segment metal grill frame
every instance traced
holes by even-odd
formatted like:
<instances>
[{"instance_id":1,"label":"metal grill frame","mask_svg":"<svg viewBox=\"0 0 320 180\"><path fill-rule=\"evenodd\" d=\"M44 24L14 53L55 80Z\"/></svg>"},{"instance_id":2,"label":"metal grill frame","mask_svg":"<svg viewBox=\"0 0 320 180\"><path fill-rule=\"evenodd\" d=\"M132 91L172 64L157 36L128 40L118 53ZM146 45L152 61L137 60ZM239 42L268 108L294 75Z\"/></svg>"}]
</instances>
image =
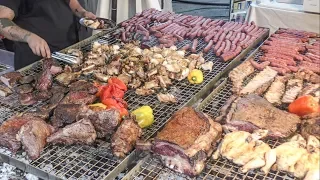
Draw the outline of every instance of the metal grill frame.
<instances>
[{"instance_id":1,"label":"metal grill frame","mask_svg":"<svg viewBox=\"0 0 320 180\"><path fill-rule=\"evenodd\" d=\"M107 179L113 179L137 159L140 153L134 150L124 159L113 159L109 142L102 142L98 148L90 146L56 146L50 145L45 147L40 157L28 164L19 160L12 156L0 153L0 156L2 161L15 166L25 171L36 175L45 179L60 179L65 178L72 179L72 177L79 173L83 174L81 167L85 165L90 165L90 168L97 168L98 176L92 178ZM129 110L132 110L146 103L151 103L153 106L155 117L155 122L152 127L152 130L148 129L144 131L143 139L147 139L153 136L166 122L174 112L185 106L190 106L194 104L200 99L210 92L215 83L226 73L241 63L241 61L250 50L255 47L261 42L265 40L269 32L266 32L263 36L259 37L254 43L244 50L235 58L231 61L224 63L220 62L220 58L215 57L212 52L204 56L205 59L213 61L215 65L212 72L208 73L204 72L204 82L200 85L190 85L186 80L181 82L174 82L173 87L180 86L189 90L178 93L180 92L172 88L169 90L182 102L175 105L171 105L156 103L157 101L155 95L143 97L139 97L144 101L134 104L131 103L137 101L133 90L129 90L126 94L125 99L129 105ZM118 27L101 32L59 52L65 53L68 49L75 48L79 48L85 51L91 49L92 43L95 41L100 41L103 43L121 43L113 38L112 34ZM22 113L43 105L47 103L45 101L32 106L17 106L13 107L2 103L0 98L0 105L10 109L14 112ZM41 71L41 60L37 62L19 70L24 75L34 75ZM70 167L69 171L60 175L58 171L53 173L52 169L58 167L66 161L68 160L68 157L75 167ZM102 151L106 157L100 157L105 160L101 162L94 159L98 156L97 153L100 153L100 147L104 147L105 152ZM200 39L197 49L197 53L204 48L206 44ZM192 42L189 40L185 40L177 45L178 49L186 43ZM74 152L76 152L78 156L85 158L79 160L73 157ZM68 166L68 162L61 168L65 170ZM50 164L54 167L47 169L46 165ZM88 163L91 161L98 161L93 165ZM65 153L66 155L56 155L59 153ZM104 165L96 165L100 163L104 163ZM106 164L107 168L103 169ZM108 163L112 161L111 165ZM75 168L81 168L78 170ZM69 152L72 154L67 154Z\"/></svg>"}]
</instances>

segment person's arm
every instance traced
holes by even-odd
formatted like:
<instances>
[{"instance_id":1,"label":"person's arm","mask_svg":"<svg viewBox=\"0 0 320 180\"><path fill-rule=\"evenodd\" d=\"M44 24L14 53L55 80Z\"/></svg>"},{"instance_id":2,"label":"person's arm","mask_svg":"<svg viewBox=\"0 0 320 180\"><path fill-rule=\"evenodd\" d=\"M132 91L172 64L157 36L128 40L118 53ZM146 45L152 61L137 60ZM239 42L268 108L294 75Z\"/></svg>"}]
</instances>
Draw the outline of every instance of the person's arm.
<instances>
[{"instance_id":1,"label":"person's arm","mask_svg":"<svg viewBox=\"0 0 320 180\"><path fill-rule=\"evenodd\" d=\"M92 19L96 19L96 16L91 12L86 11L80 4L78 1L79 0L70 0L70 2L69 2L69 6L72 10L75 15L81 18L85 17L88 18ZM66 0L68 1L69 1L69 0Z\"/></svg>"},{"instance_id":2,"label":"person's arm","mask_svg":"<svg viewBox=\"0 0 320 180\"><path fill-rule=\"evenodd\" d=\"M13 20L15 16L14 11L9 8L0 5L0 34L6 38L13 41L16 41L28 43L29 47L30 47L34 54L39 55L37 56L48 57L48 59L51 55L49 47L45 40L33 33L21 28L15 24L12 20Z\"/></svg>"}]
</instances>

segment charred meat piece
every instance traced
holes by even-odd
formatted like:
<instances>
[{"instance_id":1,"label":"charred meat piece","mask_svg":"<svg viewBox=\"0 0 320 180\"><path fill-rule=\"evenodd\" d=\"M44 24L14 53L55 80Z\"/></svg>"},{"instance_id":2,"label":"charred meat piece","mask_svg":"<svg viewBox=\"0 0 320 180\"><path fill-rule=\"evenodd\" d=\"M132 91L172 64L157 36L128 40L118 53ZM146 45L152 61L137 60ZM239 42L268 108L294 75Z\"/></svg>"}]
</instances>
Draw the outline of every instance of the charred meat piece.
<instances>
[{"instance_id":1,"label":"charred meat piece","mask_svg":"<svg viewBox=\"0 0 320 180\"><path fill-rule=\"evenodd\" d=\"M240 94L249 94L254 92L259 88L263 86L264 84L269 83L273 81L277 74L277 71L274 70L267 66L264 70L260 72L244 87L243 88L240 92Z\"/></svg>"},{"instance_id":2,"label":"charred meat piece","mask_svg":"<svg viewBox=\"0 0 320 180\"><path fill-rule=\"evenodd\" d=\"M80 81L77 81L69 85L69 88L71 92L74 91L86 91L90 94L96 94L98 92L98 88L91 83L87 81L82 80L78 80Z\"/></svg>"},{"instance_id":3,"label":"charred meat piece","mask_svg":"<svg viewBox=\"0 0 320 180\"><path fill-rule=\"evenodd\" d=\"M55 79L58 83L62 85L67 86L71 83L75 81L76 81L76 80L79 76L79 74L77 73L68 72L64 72L64 73L59 74Z\"/></svg>"},{"instance_id":4,"label":"charred meat piece","mask_svg":"<svg viewBox=\"0 0 320 180\"><path fill-rule=\"evenodd\" d=\"M132 78L132 76L126 73L123 73L119 75L118 78L119 79L125 83L127 85L128 85Z\"/></svg>"},{"instance_id":5,"label":"charred meat piece","mask_svg":"<svg viewBox=\"0 0 320 180\"><path fill-rule=\"evenodd\" d=\"M22 77L21 73L19 72L10 72L8 73L7 73L1 76L0 79L4 84L10 88L13 88L18 82Z\"/></svg>"},{"instance_id":6,"label":"charred meat piece","mask_svg":"<svg viewBox=\"0 0 320 180\"><path fill-rule=\"evenodd\" d=\"M229 77L232 82L233 86L233 89L232 89L234 93L239 93L242 88L242 85L245 78L254 72L254 68L251 64L250 61L247 61L243 63L229 73Z\"/></svg>"},{"instance_id":7,"label":"charred meat piece","mask_svg":"<svg viewBox=\"0 0 320 180\"><path fill-rule=\"evenodd\" d=\"M49 125L42 120L29 120L28 122L23 125L18 133L17 137L21 142L23 146L23 148L27 153L30 159L33 160L37 159L45 146L47 137L51 135L51 134L54 130L52 126Z\"/></svg>"},{"instance_id":8,"label":"charred meat piece","mask_svg":"<svg viewBox=\"0 0 320 180\"><path fill-rule=\"evenodd\" d=\"M94 95L92 95L85 91L76 91L74 92L69 92L63 99L60 103L63 104L91 104L95 101L97 97Z\"/></svg>"},{"instance_id":9,"label":"charred meat piece","mask_svg":"<svg viewBox=\"0 0 320 180\"><path fill-rule=\"evenodd\" d=\"M281 98L283 95L285 91L285 84L287 80L287 78L283 76L277 76L275 79L275 80L271 85L269 89L266 93L264 97L271 103L273 104L280 105L281 103Z\"/></svg>"},{"instance_id":10,"label":"charred meat piece","mask_svg":"<svg viewBox=\"0 0 320 180\"><path fill-rule=\"evenodd\" d=\"M50 73L50 69L47 69L45 70L40 73L38 78L37 79L36 83L35 88L40 91L46 91L50 89L52 85L52 80L53 82L51 71Z\"/></svg>"},{"instance_id":11,"label":"charred meat piece","mask_svg":"<svg viewBox=\"0 0 320 180\"><path fill-rule=\"evenodd\" d=\"M15 89L15 91L19 94L24 94L31 93L33 91L33 87L29 84L22 84L24 85L17 86Z\"/></svg>"},{"instance_id":12,"label":"charred meat piece","mask_svg":"<svg viewBox=\"0 0 320 180\"><path fill-rule=\"evenodd\" d=\"M171 94L167 93L167 94L158 93L160 94L157 94L157 97L160 102L169 103L177 103L177 100L175 96Z\"/></svg>"},{"instance_id":13,"label":"charred meat piece","mask_svg":"<svg viewBox=\"0 0 320 180\"><path fill-rule=\"evenodd\" d=\"M0 86L0 96L5 97L6 97L13 93L11 89L5 86L1 85Z\"/></svg>"},{"instance_id":14,"label":"charred meat piece","mask_svg":"<svg viewBox=\"0 0 320 180\"><path fill-rule=\"evenodd\" d=\"M51 98L49 100L49 104L51 105L55 105L55 106L59 104L62 99L64 98L65 94L63 93L56 93L54 94L53 94Z\"/></svg>"},{"instance_id":15,"label":"charred meat piece","mask_svg":"<svg viewBox=\"0 0 320 180\"><path fill-rule=\"evenodd\" d=\"M317 91L320 91L320 84L314 84L308 83L302 90L299 95L299 97L302 96L307 95L311 95L316 97L320 96L317 93Z\"/></svg>"},{"instance_id":16,"label":"charred meat piece","mask_svg":"<svg viewBox=\"0 0 320 180\"><path fill-rule=\"evenodd\" d=\"M35 111L29 111L23 114L25 116L30 116L37 117L43 120L47 120L49 118L51 110L50 109L46 109L40 108L42 109L38 109Z\"/></svg>"},{"instance_id":17,"label":"charred meat piece","mask_svg":"<svg viewBox=\"0 0 320 180\"><path fill-rule=\"evenodd\" d=\"M121 120L119 111L115 110L116 109L100 110L96 110L98 111L88 109L85 113L80 113L78 114L78 118L88 118L92 123L97 133L97 137L99 138L103 138L107 136L108 134L112 134L118 125L120 124Z\"/></svg>"},{"instance_id":18,"label":"charred meat piece","mask_svg":"<svg viewBox=\"0 0 320 180\"><path fill-rule=\"evenodd\" d=\"M259 96L254 94L250 94L242 98L239 98L234 101L226 117L226 125L224 125L225 130L230 131L237 131L237 130L250 132L251 133L257 129L265 129L269 131L268 136L274 138L280 138L287 137L297 130L297 126L301 122L298 116L279 109L275 107L265 99Z\"/></svg>"},{"instance_id":19,"label":"charred meat piece","mask_svg":"<svg viewBox=\"0 0 320 180\"><path fill-rule=\"evenodd\" d=\"M14 153L21 147L21 143L16 138L16 136L22 126L30 120L43 120L36 117L25 115L21 116L15 116L3 122L1 126L0 127L0 146L6 147L8 148Z\"/></svg>"},{"instance_id":20,"label":"charred meat piece","mask_svg":"<svg viewBox=\"0 0 320 180\"><path fill-rule=\"evenodd\" d=\"M19 82L21 84L29 84L33 82L34 80L34 76L28 75L30 76L25 76L20 79Z\"/></svg>"},{"instance_id":21,"label":"charred meat piece","mask_svg":"<svg viewBox=\"0 0 320 180\"><path fill-rule=\"evenodd\" d=\"M63 69L62 68L57 61L51 58L47 58L49 59L44 59L43 62L42 66L43 70L49 69L52 75L55 75L61 73Z\"/></svg>"},{"instance_id":22,"label":"charred meat piece","mask_svg":"<svg viewBox=\"0 0 320 180\"><path fill-rule=\"evenodd\" d=\"M21 105L32 105L36 103L37 103L37 101L33 93L29 93L25 94L20 94L19 96L19 100Z\"/></svg>"},{"instance_id":23,"label":"charred meat piece","mask_svg":"<svg viewBox=\"0 0 320 180\"><path fill-rule=\"evenodd\" d=\"M37 101L45 101L51 98L52 97L52 93L49 91L36 91L35 93L34 91L34 96Z\"/></svg>"},{"instance_id":24,"label":"charred meat piece","mask_svg":"<svg viewBox=\"0 0 320 180\"><path fill-rule=\"evenodd\" d=\"M78 104L60 104L55 108L53 116L51 121L53 126L59 128L64 126L65 125L70 124L76 122L77 116L80 111L81 111L82 107L82 105Z\"/></svg>"},{"instance_id":25,"label":"charred meat piece","mask_svg":"<svg viewBox=\"0 0 320 180\"><path fill-rule=\"evenodd\" d=\"M301 91L303 86L303 80L299 79L290 79L287 84L286 86L286 90L284 95L282 99L282 102L285 103L289 103L293 102Z\"/></svg>"},{"instance_id":26,"label":"charred meat piece","mask_svg":"<svg viewBox=\"0 0 320 180\"><path fill-rule=\"evenodd\" d=\"M320 112L316 112L306 116L302 117L303 121L301 129L301 134L304 138L308 138L310 135L314 136L319 139L320 139Z\"/></svg>"},{"instance_id":27,"label":"charred meat piece","mask_svg":"<svg viewBox=\"0 0 320 180\"><path fill-rule=\"evenodd\" d=\"M92 124L89 119L82 119L72 124L68 125L61 129L60 129L56 132L47 138L47 143L58 144L70 145L75 144L91 144L95 141L96 137L96 132L93 125Z\"/></svg>"},{"instance_id":28,"label":"charred meat piece","mask_svg":"<svg viewBox=\"0 0 320 180\"><path fill-rule=\"evenodd\" d=\"M53 93L51 94L61 93L65 94L66 93L69 91L68 88L64 87L65 86L53 85L55 86L51 86L53 87L49 90Z\"/></svg>"},{"instance_id":29,"label":"charred meat piece","mask_svg":"<svg viewBox=\"0 0 320 180\"><path fill-rule=\"evenodd\" d=\"M145 96L151 95L152 94L156 92L152 89L148 89L141 87L143 88L140 88L136 89L135 93L138 95Z\"/></svg>"},{"instance_id":30,"label":"charred meat piece","mask_svg":"<svg viewBox=\"0 0 320 180\"><path fill-rule=\"evenodd\" d=\"M125 155L131 151L135 145L137 140L141 137L142 133L142 130L137 123L134 118L135 117L128 117L127 119L123 120L121 124L116 131L112 136L111 141L111 145L113 153L116 157L120 157L121 158L125 157Z\"/></svg>"},{"instance_id":31,"label":"charred meat piece","mask_svg":"<svg viewBox=\"0 0 320 180\"><path fill-rule=\"evenodd\" d=\"M117 60L113 60L110 64L107 65L107 71L108 75L118 75L120 71L121 67L121 62L119 61L120 57L114 57L116 58L113 58Z\"/></svg>"},{"instance_id":32,"label":"charred meat piece","mask_svg":"<svg viewBox=\"0 0 320 180\"><path fill-rule=\"evenodd\" d=\"M94 73L95 78L100 81L103 82L108 82L108 79L111 77L102 73Z\"/></svg>"},{"instance_id":33,"label":"charred meat piece","mask_svg":"<svg viewBox=\"0 0 320 180\"><path fill-rule=\"evenodd\" d=\"M140 80L136 78L134 78L132 82L128 85L130 88L135 89L141 86L141 84L142 84Z\"/></svg>"},{"instance_id":34,"label":"charred meat piece","mask_svg":"<svg viewBox=\"0 0 320 180\"><path fill-rule=\"evenodd\" d=\"M220 137L222 133L222 129L221 125L215 122L203 113L195 111L192 107L185 107L174 114L165 126L163 130L158 133L153 143L144 143L138 142L136 147L139 149L150 150L159 157L163 164L174 171L185 174L192 177L200 174L204 167L207 157L211 155L214 147L213 146Z\"/></svg>"}]
</instances>

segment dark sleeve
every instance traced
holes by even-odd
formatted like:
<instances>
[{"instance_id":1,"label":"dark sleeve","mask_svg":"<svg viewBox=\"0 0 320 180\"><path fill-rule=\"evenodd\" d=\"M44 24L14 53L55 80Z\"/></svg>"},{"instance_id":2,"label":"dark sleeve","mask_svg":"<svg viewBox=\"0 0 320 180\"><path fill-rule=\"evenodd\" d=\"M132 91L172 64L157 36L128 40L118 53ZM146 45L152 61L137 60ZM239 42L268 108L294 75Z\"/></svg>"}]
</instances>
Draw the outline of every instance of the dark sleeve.
<instances>
[{"instance_id":1,"label":"dark sleeve","mask_svg":"<svg viewBox=\"0 0 320 180\"><path fill-rule=\"evenodd\" d=\"M14 11L16 17L17 15L18 17L18 12L21 1L22 0L0 0L0 5L7 7Z\"/></svg>"}]
</instances>

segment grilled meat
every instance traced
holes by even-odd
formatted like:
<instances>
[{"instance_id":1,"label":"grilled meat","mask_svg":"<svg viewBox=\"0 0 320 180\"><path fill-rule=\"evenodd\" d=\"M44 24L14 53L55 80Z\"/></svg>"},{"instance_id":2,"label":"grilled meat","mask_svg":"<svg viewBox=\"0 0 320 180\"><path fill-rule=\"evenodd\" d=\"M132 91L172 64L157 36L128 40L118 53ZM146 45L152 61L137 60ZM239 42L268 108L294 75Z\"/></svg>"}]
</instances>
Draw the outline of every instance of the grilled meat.
<instances>
[{"instance_id":1,"label":"grilled meat","mask_svg":"<svg viewBox=\"0 0 320 180\"><path fill-rule=\"evenodd\" d=\"M311 71L302 69L303 70L299 70L295 75L296 78L298 79L302 79L308 81L306 82L315 83L320 83L320 75L317 74Z\"/></svg>"},{"instance_id":2,"label":"grilled meat","mask_svg":"<svg viewBox=\"0 0 320 180\"><path fill-rule=\"evenodd\" d=\"M17 138L17 139L21 141L23 148L27 153L30 159L33 160L37 159L40 155L41 152L45 146L47 137L54 131L53 127L47 124L42 120L36 120L30 119L29 121L22 126L18 133Z\"/></svg>"},{"instance_id":3,"label":"grilled meat","mask_svg":"<svg viewBox=\"0 0 320 180\"><path fill-rule=\"evenodd\" d=\"M82 119L72 124L68 125L61 129L60 129L56 132L47 138L47 143L58 144L70 145L75 144L91 144L95 141L96 137L96 132L93 125L90 121L89 119Z\"/></svg>"},{"instance_id":4,"label":"grilled meat","mask_svg":"<svg viewBox=\"0 0 320 180\"><path fill-rule=\"evenodd\" d=\"M78 114L78 118L88 118L92 123L97 133L97 137L99 138L103 138L107 136L108 134L112 134L118 125L119 125L121 121L120 112L114 109L103 110L105 109L99 110L93 110L87 109L85 112L83 111Z\"/></svg>"},{"instance_id":5,"label":"grilled meat","mask_svg":"<svg viewBox=\"0 0 320 180\"><path fill-rule=\"evenodd\" d=\"M22 84L24 85L17 86L15 89L15 91L19 94L24 94L31 93L33 91L33 87L29 84Z\"/></svg>"},{"instance_id":6,"label":"grilled meat","mask_svg":"<svg viewBox=\"0 0 320 180\"><path fill-rule=\"evenodd\" d=\"M167 94L158 93L160 94L157 94L157 97L160 102L169 103L177 103L177 100L175 96L171 94L167 93Z\"/></svg>"},{"instance_id":7,"label":"grilled meat","mask_svg":"<svg viewBox=\"0 0 320 180\"><path fill-rule=\"evenodd\" d=\"M53 93L51 94L61 93L65 94L66 93L69 91L68 88L64 87L65 86L53 85L55 86L51 86L53 87L49 90Z\"/></svg>"},{"instance_id":8,"label":"grilled meat","mask_svg":"<svg viewBox=\"0 0 320 180\"><path fill-rule=\"evenodd\" d=\"M37 109L34 111L29 111L23 114L24 116L28 116L37 117L43 120L47 120L49 117L52 110L53 109L49 109L39 108L41 109Z\"/></svg>"},{"instance_id":9,"label":"grilled meat","mask_svg":"<svg viewBox=\"0 0 320 180\"><path fill-rule=\"evenodd\" d=\"M84 91L88 92L88 93L93 95L97 93L98 92L98 88L91 83L87 81L82 80L78 80L80 81L77 81L69 85L69 88L71 92L74 91Z\"/></svg>"},{"instance_id":10,"label":"grilled meat","mask_svg":"<svg viewBox=\"0 0 320 180\"><path fill-rule=\"evenodd\" d=\"M50 71L50 69L45 69L45 70L41 72L36 80L36 83L35 88L40 91L46 91L50 89L52 85L52 75Z\"/></svg>"},{"instance_id":11,"label":"grilled meat","mask_svg":"<svg viewBox=\"0 0 320 180\"><path fill-rule=\"evenodd\" d=\"M214 155L213 154L213 159L217 159L221 156L228 159L234 163L242 166L240 169L241 172L244 173L248 172L249 170L263 167L265 164L264 154L271 149L269 145L260 140L259 140L267 135L268 131L266 130L256 130L253 134L243 131L237 131L230 133L226 134Z\"/></svg>"},{"instance_id":12,"label":"grilled meat","mask_svg":"<svg viewBox=\"0 0 320 180\"><path fill-rule=\"evenodd\" d=\"M303 84L303 80L297 79L291 79L289 80L288 81L288 82L286 86L286 91L282 99L282 102L285 103L289 103L293 102L301 91L302 89Z\"/></svg>"},{"instance_id":13,"label":"grilled meat","mask_svg":"<svg viewBox=\"0 0 320 180\"><path fill-rule=\"evenodd\" d=\"M111 77L102 73L94 73L95 78L100 81L104 82L108 82L108 79Z\"/></svg>"},{"instance_id":14,"label":"grilled meat","mask_svg":"<svg viewBox=\"0 0 320 180\"><path fill-rule=\"evenodd\" d=\"M70 124L76 122L77 116L79 112L83 109L81 104L60 104L55 108L53 116L51 121L53 126L59 128L64 126L65 125Z\"/></svg>"},{"instance_id":15,"label":"grilled meat","mask_svg":"<svg viewBox=\"0 0 320 180\"><path fill-rule=\"evenodd\" d=\"M249 94L254 92L259 88L263 86L264 84L269 83L273 81L277 74L277 71L274 70L267 66L264 70L260 72L240 91L240 94Z\"/></svg>"},{"instance_id":16,"label":"grilled meat","mask_svg":"<svg viewBox=\"0 0 320 180\"><path fill-rule=\"evenodd\" d=\"M206 115L196 111L190 107L185 107L175 113L170 119L163 129L157 135L155 141L151 143L139 142L137 144L137 149L150 150L159 157L163 164L174 171L185 174L189 176L196 176L203 170L205 161L211 154L213 150L213 146L220 137L222 132L222 128L221 125L215 122Z\"/></svg>"},{"instance_id":17,"label":"grilled meat","mask_svg":"<svg viewBox=\"0 0 320 180\"><path fill-rule=\"evenodd\" d=\"M55 79L58 83L62 85L67 86L71 83L75 81L76 81L76 80L79 76L79 74L77 73L68 72L64 72L64 73L59 74Z\"/></svg>"},{"instance_id":18,"label":"grilled meat","mask_svg":"<svg viewBox=\"0 0 320 180\"><path fill-rule=\"evenodd\" d=\"M96 101L96 96L94 95L89 94L87 91L76 91L74 92L69 92L63 99L60 103L63 104L91 104Z\"/></svg>"},{"instance_id":19,"label":"grilled meat","mask_svg":"<svg viewBox=\"0 0 320 180\"><path fill-rule=\"evenodd\" d=\"M5 97L6 97L13 93L11 89L5 86L1 85L0 86L0 96Z\"/></svg>"},{"instance_id":20,"label":"grilled meat","mask_svg":"<svg viewBox=\"0 0 320 180\"><path fill-rule=\"evenodd\" d=\"M305 138L307 139L310 135L314 136L319 139L320 139L320 112L316 112L302 117L303 121L301 129L301 135Z\"/></svg>"},{"instance_id":21,"label":"grilled meat","mask_svg":"<svg viewBox=\"0 0 320 180\"><path fill-rule=\"evenodd\" d=\"M285 91L285 84L287 80L288 79L284 76L277 76L275 79L275 80L271 85L267 92L266 93L264 97L271 103L273 104L280 105L281 103L281 98L283 95Z\"/></svg>"},{"instance_id":22,"label":"grilled meat","mask_svg":"<svg viewBox=\"0 0 320 180\"><path fill-rule=\"evenodd\" d=\"M125 155L131 151L135 145L137 140L139 139L142 134L142 130L136 122L134 118L135 117L128 117L127 119L123 120L121 124L116 131L112 136L111 141L111 145L113 153L116 157L120 157L121 158L125 157Z\"/></svg>"},{"instance_id":23,"label":"grilled meat","mask_svg":"<svg viewBox=\"0 0 320 180\"><path fill-rule=\"evenodd\" d=\"M34 91L34 96L37 101L45 101L51 98L52 97L52 93L49 91L36 91L35 93Z\"/></svg>"},{"instance_id":24,"label":"grilled meat","mask_svg":"<svg viewBox=\"0 0 320 180\"><path fill-rule=\"evenodd\" d=\"M235 94L239 93L242 88L242 85L245 78L254 72L254 68L251 64L250 61L247 61L243 63L236 68L232 70L229 74L229 77L232 82L233 86L233 88L232 89Z\"/></svg>"},{"instance_id":25,"label":"grilled meat","mask_svg":"<svg viewBox=\"0 0 320 180\"><path fill-rule=\"evenodd\" d=\"M117 78L124 82L127 86L128 85L132 78L132 76L126 73L121 73L123 74L120 74Z\"/></svg>"},{"instance_id":26,"label":"grilled meat","mask_svg":"<svg viewBox=\"0 0 320 180\"><path fill-rule=\"evenodd\" d=\"M55 75L61 73L63 69L62 68L57 61L51 58L47 58L49 59L44 59L42 63L43 63L42 66L42 67L44 70L49 69L52 75Z\"/></svg>"},{"instance_id":27,"label":"grilled meat","mask_svg":"<svg viewBox=\"0 0 320 180\"><path fill-rule=\"evenodd\" d=\"M307 95L311 95L315 97L319 97L320 96L319 92L320 94L320 84L314 84L308 83L301 91L299 95L299 97L302 96Z\"/></svg>"},{"instance_id":28,"label":"grilled meat","mask_svg":"<svg viewBox=\"0 0 320 180\"><path fill-rule=\"evenodd\" d=\"M201 68L205 71L212 71L213 66L213 62L212 61L208 61L210 62L207 62L201 65Z\"/></svg>"},{"instance_id":29,"label":"grilled meat","mask_svg":"<svg viewBox=\"0 0 320 180\"><path fill-rule=\"evenodd\" d=\"M0 79L4 84L10 88L13 88L18 82L22 77L23 76L19 73L21 72L11 72L7 73L1 76Z\"/></svg>"},{"instance_id":30,"label":"grilled meat","mask_svg":"<svg viewBox=\"0 0 320 180\"><path fill-rule=\"evenodd\" d=\"M155 91L153 89L139 88L138 89L137 88L135 92L137 95L146 96L153 94Z\"/></svg>"},{"instance_id":31,"label":"grilled meat","mask_svg":"<svg viewBox=\"0 0 320 180\"><path fill-rule=\"evenodd\" d=\"M224 126L225 129L233 131L240 130L250 132L252 132L257 129L265 129L269 130L268 136L275 138L287 137L297 130L297 126L300 122L300 118L294 114L292 114L274 107L273 105L263 98L259 96L254 94L250 94L242 98L239 98L234 101L228 113L225 117L226 123Z\"/></svg>"},{"instance_id":32,"label":"grilled meat","mask_svg":"<svg viewBox=\"0 0 320 180\"><path fill-rule=\"evenodd\" d=\"M30 76L25 76L20 79L19 82L21 84L29 84L33 82L34 80L34 76L28 75Z\"/></svg>"},{"instance_id":33,"label":"grilled meat","mask_svg":"<svg viewBox=\"0 0 320 180\"><path fill-rule=\"evenodd\" d=\"M147 89L158 88L159 86L158 82L155 80L151 80L153 81L145 82L145 83L143 87L143 88Z\"/></svg>"},{"instance_id":34,"label":"grilled meat","mask_svg":"<svg viewBox=\"0 0 320 180\"><path fill-rule=\"evenodd\" d=\"M20 94L19 96L19 100L21 105L32 105L36 103L37 103L37 101L33 93L29 93L25 94Z\"/></svg>"},{"instance_id":35,"label":"grilled meat","mask_svg":"<svg viewBox=\"0 0 320 180\"><path fill-rule=\"evenodd\" d=\"M107 71L108 75L118 75L120 72L121 67L121 63L117 57L114 59L118 59L114 61L114 60L108 65L107 66Z\"/></svg>"},{"instance_id":36,"label":"grilled meat","mask_svg":"<svg viewBox=\"0 0 320 180\"><path fill-rule=\"evenodd\" d=\"M135 89L141 86L141 84L142 84L140 80L136 78L133 78L133 80L128 86L131 88Z\"/></svg>"},{"instance_id":37,"label":"grilled meat","mask_svg":"<svg viewBox=\"0 0 320 180\"><path fill-rule=\"evenodd\" d=\"M38 119L39 120L43 120L36 117L25 115L21 116L15 116L3 122L1 126L0 127L0 146L6 147L8 148L14 153L21 147L21 143L16 138L16 136L22 126L30 120L34 120Z\"/></svg>"}]
</instances>

